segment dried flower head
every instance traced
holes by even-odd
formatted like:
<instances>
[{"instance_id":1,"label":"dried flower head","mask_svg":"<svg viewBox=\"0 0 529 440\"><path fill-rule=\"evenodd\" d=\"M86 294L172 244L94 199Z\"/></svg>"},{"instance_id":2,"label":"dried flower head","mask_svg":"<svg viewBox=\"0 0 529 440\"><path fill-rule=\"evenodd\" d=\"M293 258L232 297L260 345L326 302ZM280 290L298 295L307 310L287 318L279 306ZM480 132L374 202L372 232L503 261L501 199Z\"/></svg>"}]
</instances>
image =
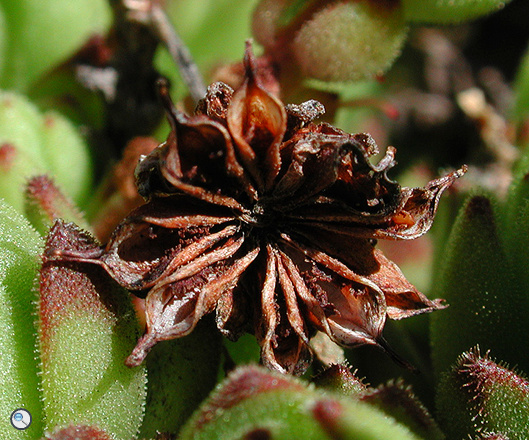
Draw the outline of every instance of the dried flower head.
<instances>
[{"instance_id":1,"label":"dried flower head","mask_svg":"<svg viewBox=\"0 0 529 440\"><path fill-rule=\"evenodd\" d=\"M285 106L264 88L249 45L245 55L245 82L235 91L222 83L212 84L192 117L176 110L163 83L160 91L172 127L168 140L141 161L136 171L138 189L148 202L131 213L116 229L105 248L90 247L86 252L57 250L54 256L101 264L118 283L139 295L146 295L147 330L126 362L130 365L139 365L156 342L188 335L203 316L215 311L217 325L221 332L233 340L245 331L253 332L260 343L262 361L267 367L285 372L302 373L312 361L309 337L316 329L324 332L334 341L349 348L360 344L379 344L386 318L399 319L442 308L441 300L430 301L404 278L400 270L375 247L376 239L414 239L430 228L441 193L465 172L461 169L420 188L402 188L385 175L394 164L394 149L390 147L378 165L371 165L368 158L378 152L374 140L367 134L348 134L330 125L311 122L325 111L317 101Z\"/></svg>"}]
</instances>

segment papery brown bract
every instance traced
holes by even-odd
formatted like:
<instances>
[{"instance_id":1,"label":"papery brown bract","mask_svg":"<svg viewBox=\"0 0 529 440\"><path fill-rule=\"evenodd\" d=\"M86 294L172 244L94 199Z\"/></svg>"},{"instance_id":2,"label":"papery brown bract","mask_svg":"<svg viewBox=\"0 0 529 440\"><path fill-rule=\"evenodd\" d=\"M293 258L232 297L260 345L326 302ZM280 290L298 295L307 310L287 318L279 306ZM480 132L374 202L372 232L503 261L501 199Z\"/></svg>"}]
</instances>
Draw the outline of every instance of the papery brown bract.
<instances>
[{"instance_id":1,"label":"papery brown bract","mask_svg":"<svg viewBox=\"0 0 529 440\"><path fill-rule=\"evenodd\" d=\"M390 148L376 166L368 159L379 151L369 134L348 134L330 125L311 122L324 111L320 103L313 101L296 106L285 106L263 86L249 45L245 55L246 80L236 91L221 83L212 84L192 117L177 111L170 100L165 83L159 85L172 129L166 142L141 161L136 171L138 189L148 202L134 211L118 226L100 255L64 252L57 257L101 264L121 285L146 298L147 329L127 362L131 365L139 365L155 342L187 335L204 315L215 312L218 328L232 340L244 331L253 332L260 343L262 361L268 368L301 374L312 361L308 338L317 328L340 345L379 344L386 317L398 319L442 308L441 300L429 300L406 280L398 268L374 247L377 239L415 239L430 228L441 193L464 173L463 169L431 182L424 188L402 188L386 176L394 162L395 149Z\"/></svg>"}]
</instances>

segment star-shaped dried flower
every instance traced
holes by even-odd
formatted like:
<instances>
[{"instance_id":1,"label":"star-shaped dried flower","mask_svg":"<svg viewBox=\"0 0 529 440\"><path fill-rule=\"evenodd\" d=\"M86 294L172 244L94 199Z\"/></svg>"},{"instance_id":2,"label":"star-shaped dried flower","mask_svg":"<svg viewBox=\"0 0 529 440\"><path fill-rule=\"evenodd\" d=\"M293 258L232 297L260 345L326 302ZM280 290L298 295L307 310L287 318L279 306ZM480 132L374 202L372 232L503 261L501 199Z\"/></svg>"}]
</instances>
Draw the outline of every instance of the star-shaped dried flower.
<instances>
[{"instance_id":1,"label":"star-shaped dried flower","mask_svg":"<svg viewBox=\"0 0 529 440\"><path fill-rule=\"evenodd\" d=\"M175 109L163 84L160 91L172 127L168 140L141 161L136 171L138 189L148 202L131 213L115 230L108 244L101 249L94 244L83 252L55 251L56 257L101 264L118 283L139 295L146 295L147 330L126 362L130 365L139 365L156 342L188 335L203 316L215 311L217 325L221 332L233 340L246 330L254 333L260 345L262 361L267 367L285 372L302 373L312 361L309 337L316 329L324 332L336 343L348 347L364 344L379 344L386 318L399 319L442 308L441 300L429 300L406 280L399 269L375 247L376 239L414 239L430 228L441 193L465 172L458 170L421 188L402 188L385 175L394 164L394 149L390 147L376 166L368 161L378 150L372 138L365 134L350 135L326 123L316 124L311 121L323 113L323 107L317 101L285 106L265 88L249 46L244 57L245 80L235 91L223 83L212 84L192 117Z\"/></svg>"}]
</instances>

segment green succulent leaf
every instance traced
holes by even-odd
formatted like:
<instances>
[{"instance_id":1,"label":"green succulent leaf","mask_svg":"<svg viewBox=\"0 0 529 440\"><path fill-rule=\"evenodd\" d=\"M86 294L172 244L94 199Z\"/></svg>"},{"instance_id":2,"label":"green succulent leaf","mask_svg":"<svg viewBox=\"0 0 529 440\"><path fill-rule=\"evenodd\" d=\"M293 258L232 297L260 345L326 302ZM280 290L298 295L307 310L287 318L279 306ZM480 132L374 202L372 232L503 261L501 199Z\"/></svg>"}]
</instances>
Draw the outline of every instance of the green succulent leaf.
<instances>
[{"instance_id":1,"label":"green succulent leaf","mask_svg":"<svg viewBox=\"0 0 529 440\"><path fill-rule=\"evenodd\" d=\"M513 173L513 180L510 186L507 200L502 212L505 223L504 231L506 245L519 277L524 280L524 284L529 287L529 275L528 271L529 267L529 241L527 231L529 231L529 150L526 150L524 154L519 160Z\"/></svg>"},{"instance_id":2,"label":"green succulent leaf","mask_svg":"<svg viewBox=\"0 0 529 440\"><path fill-rule=\"evenodd\" d=\"M218 439L251 439L264 438L276 440L298 438L311 439L349 439L380 440L390 438L396 440L419 440L408 429L370 404L315 389L298 380L253 366L236 369L195 414L181 432L180 436L181 440Z\"/></svg>"},{"instance_id":3,"label":"green succulent leaf","mask_svg":"<svg viewBox=\"0 0 529 440\"><path fill-rule=\"evenodd\" d=\"M2 76L2 74L6 56L5 56L8 40L8 35L6 27L6 21L2 6L0 4L0 79Z\"/></svg>"},{"instance_id":4,"label":"green succulent leaf","mask_svg":"<svg viewBox=\"0 0 529 440\"><path fill-rule=\"evenodd\" d=\"M431 316L431 329L432 357L435 371L438 375L449 368L457 359L460 354L478 344L485 349L491 349L505 360L524 368L529 365L529 352L520 349L519 342L515 335L523 335L529 331L527 318L526 295L523 285L516 277L509 260L506 255L493 202L486 195L474 195L467 200L457 218L445 249L441 272L438 277L436 295L446 299L450 307Z\"/></svg>"},{"instance_id":5,"label":"green succulent leaf","mask_svg":"<svg viewBox=\"0 0 529 440\"><path fill-rule=\"evenodd\" d=\"M450 414L450 418L446 419L448 434L455 438L463 438L465 433L469 435L485 432L500 434L511 440L525 440L529 431L529 382L522 376L490 359L488 354L482 356L477 348L463 354L448 375L442 381L442 392L445 396L440 402L440 408L445 419ZM457 426L465 426L465 430L453 428ZM464 409L460 411L462 404Z\"/></svg>"},{"instance_id":6,"label":"green succulent leaf","mask_svg":"<svg viewBox=\"0 0 529 440\"><path fill-rule=\"evenodd\" d=\"M362 398L362 401L371 403L394 418L421 438L432 440L443 440L445 437L428 411L415 395L410 386L406 385L401 379L396 381L391 381L374 389L369 389Z\"/></svg>"},{"instance_id":7,"label":"green succulent leaf","mask_svg":"<svg viewBox=\"0 0 529 440\"><path fill-rule=\"evenodd\" d=\"M416 22L438 24L457 23L478 18L496 11L504 7L510 0L403 0L402 5L405 15L407 21Z\"/></svg>"},{"instance_id":8,"label":"green succulent leaf","mask_svg":"<svg viewBox=\"0 0 529 440\"><path fill-rule=\"evenodd\" d=\"M0 438L13 438L14 430L8 421L12 412L19 408L24 408L32 414L33 421L28 429L19 433L17 439L31 440L40 438L42 434L42 403L39 395L38 362L35 358L36 332L34 324L36 295L34 287L34 281L37 274L42 244L40 237L24 218L0 198L0 372L0 415L3 421L0 425Z\"/></svg>"},{"instance_id":9,"label":"green succulent leaf","mask_svg":"<svg viewBox=\"0 0 529 440\"><path fill-rule=\"evenodd\" d=\"M59 430L53 434L49 434L42 440L113 440L109 435L95 427L87 426L72 426Z\"/></svg>"},{"instance_id":10,"label":"green succulent leaf","mask_svg":"<svg viewBox=\"0 0 529 440\"><path fill-rule=\"evenodd\" d=\"M319 387L321 387L341 393L346 396L354 398L359 398L364 395L365 395L368 390L367 386L345 365L341 364L336 364L329 367L314 377L313 382Z\"/></svg>"},{"instance_id":11,"label":"green succulent leaf","mask_svg":"<svg viewBox=\"0 0 529 440\"><path fill-rule=\"evenodd\" d=\"M3 74L0 78L0 87L24 91L44 73L63 61L81 47L92 34L105 32L110 22L109 8L105 0L80 0L73 2L66 0L53 0L41 1L23 0L17 1L1 0L0 5L4 10L7 31L9 38L3 70Z\"/></svg>"},{"instance_id":12,"label":"green succulent leaf","mask_svg":"<svg viewBox=\"0 0 529 440\"><path fill-rule=\"evenodd\" d=\"M327 81L351 81L384 73L391 65L400 52L407 35L407 29L399 6L381 2L377 3L363 0L351 2L337 2L323 8L311 16L311 19L304 23L298 31L292 43L292 51L304 74L312 78Z\"/></svg>"},{"instance_id":13,"label":"green succulent leaf","mask_svg":"<svg viewBox=\"0 0 529 440\"><path fill-rule=\"evenodd\" d=\"M111 281L101 268L81 263L63 263L57 256L65 246L75 249L81 247L95 250L99 247L90 236L72 225L58 220L48 235L40 277L39 334L42 367L42 391L44 403L46 429L50 431L74 424L96 425L117 439L129 440L137 435L144 414L146 376L144 366L133 368L125 367L124 361L135 345L139 332L137 321L128 294Z\"/></svg>"},{"instance_id":14,"label":"green succulent leaf","mask_svg":"<svg viewBox=\"0 0 529 440\"><path fill-rule=\"evenodd\" d=\"M183 338L163 342L155 346L149 354L146 361L148 374L148 388L145 417L140 432L140 438L154 438L157 432L176 434L198 406L215 386L220 362L221 344L220 334L211 326L206 323L200 323L193 333Z\"/></svg>"},{"instance_id":15,"label":"green succulent leaf","mask_svg":"<svg viewBox=\"0 0 529 440\"><path fill-rule=\"evenodd\" d=\"M54 221L58 218L75 223L88 231L90 229L83 216L73 203L62 193L53 180L46 175L41 175L29 179L27 184L25 213L27 218L35 228L39 232L43 235L47 234Z\"/></svg>"},{"instance_id":16,"label":"green succulent leaf","mask_svg":"<svg viewBox=\"0 0 529 440\"><path fill-rule=\"evenodd\" d=\"M41 174L49 173L74 201L82 205L88 197L92 179L90 155L86 144L74 126L62 116L53 112L41 114L37 108L23 96L12 92L0 92L0 170L0 197L2 197L20 212L24 212L24 190L28 179Z\"/></svg>"},{"instance_id":17,"label":"green succulent leaf","mask_svg":"<svg viewBox=\"0 0 529 440\"><path fill-rule=\"evenodd\" d=\"M514 85L514 95L515 99L513 113L514 119L518 122L523 122L529 118L529 48L528 48L519 65ZM524 142L527 142L527 139L523 139Z\"/></svg>"}]
</instances>

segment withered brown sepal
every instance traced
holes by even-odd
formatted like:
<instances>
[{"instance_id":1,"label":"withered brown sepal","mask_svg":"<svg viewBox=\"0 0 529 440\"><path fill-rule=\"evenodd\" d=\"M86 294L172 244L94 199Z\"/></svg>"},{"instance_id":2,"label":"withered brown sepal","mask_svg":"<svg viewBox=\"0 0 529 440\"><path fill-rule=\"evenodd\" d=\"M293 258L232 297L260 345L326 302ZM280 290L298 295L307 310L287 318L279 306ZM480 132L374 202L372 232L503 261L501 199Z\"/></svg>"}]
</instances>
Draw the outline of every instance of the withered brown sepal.
<instances>
[{"instance_id":1,"label":"withered brown sepal","mask_svg":"<svg viewBox=\"0 0 529 440\"><path fill-rule=\"evenodd\" d=\"M312 121L324 111L320 103L313 101L296 106L286 106L264 88L249 45L245 55L246 80L236 91L221 83L212 84L192 117L176 110L163 83L159 86L172 128L167 140L139 163L136 171L137 187L148 203L133 211L116 229L100 255L64 254L67 258L99 264L121 285L146 298L147 330L128 359L130 365L140 364L156 342L188 335L204 315L215 312L218 329L232 340L245 331L253 332L260 343L262 362L270 368L300 375L312 361L309 337L316 330L322 331L340 345L379 344L386 318L399 319L442 308L442 301L429 299L407 281L399 269L375 247L376 239L414 239L430 229L441 193L465 172L464 168L432 181L423 188L402 188L386 174L394 164L395 148L389 147L384 157L374 166L369 158L379 152L373 139L368 134L348 134L330 125Z\"/></svg>"}]
</instances>

